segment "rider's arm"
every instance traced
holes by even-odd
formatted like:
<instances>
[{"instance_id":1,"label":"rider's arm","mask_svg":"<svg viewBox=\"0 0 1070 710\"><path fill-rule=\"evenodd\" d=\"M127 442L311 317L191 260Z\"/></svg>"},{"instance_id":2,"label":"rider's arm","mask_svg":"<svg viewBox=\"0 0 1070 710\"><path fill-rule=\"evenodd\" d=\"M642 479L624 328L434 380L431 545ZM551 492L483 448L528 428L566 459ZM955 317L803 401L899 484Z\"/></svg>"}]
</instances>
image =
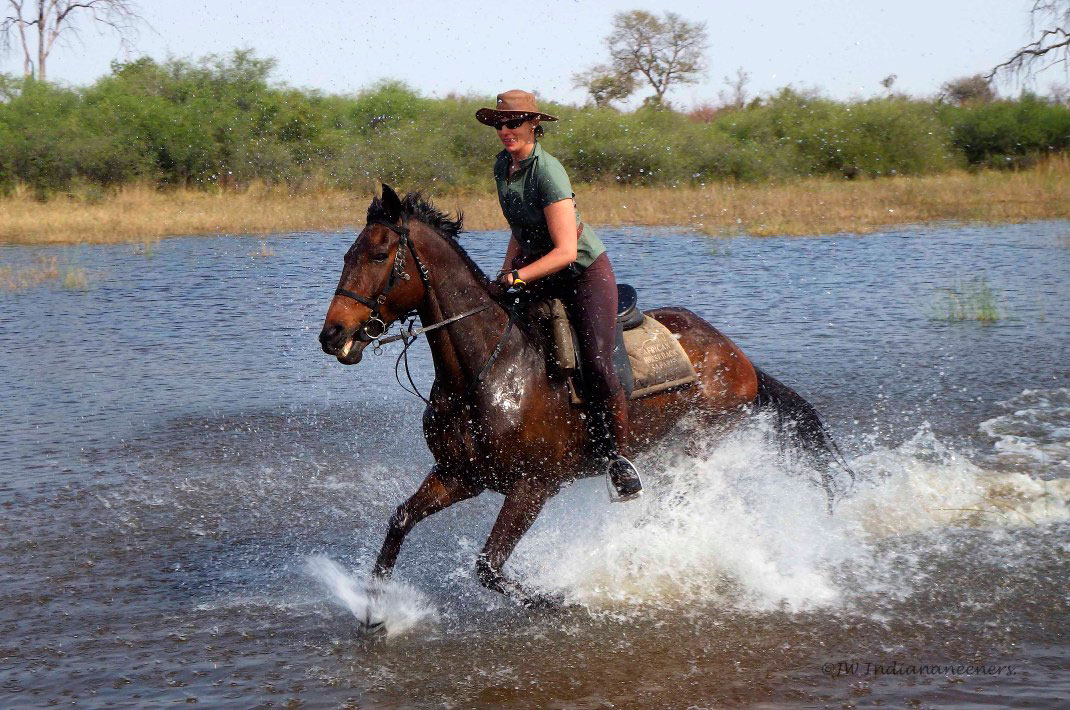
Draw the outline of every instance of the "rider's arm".
<instances>
[{"instance_id":1,"label":"rider's arm","mask_svg":"<svg viewBox=\"0 0 1070 710\"><path fill-rule=\"evenodd\" d=\"M505 273L512 270L515 257L520 253L520 247L515 235L514 233L510 238L502 268L500 273Z\"/></svg>"},{"instance_id":2,"label":"rider's arm","mask_svg":"<svg viewBox=\"0 0 1070 710\"><path fill-rule=\"evenodd\" d=\"M578 238L574 200L570 197L549 204L543 210L553 247L546 255L519 270L519 278L529 283L565 268L577 259Z\"/></svg>"}]
</instances>

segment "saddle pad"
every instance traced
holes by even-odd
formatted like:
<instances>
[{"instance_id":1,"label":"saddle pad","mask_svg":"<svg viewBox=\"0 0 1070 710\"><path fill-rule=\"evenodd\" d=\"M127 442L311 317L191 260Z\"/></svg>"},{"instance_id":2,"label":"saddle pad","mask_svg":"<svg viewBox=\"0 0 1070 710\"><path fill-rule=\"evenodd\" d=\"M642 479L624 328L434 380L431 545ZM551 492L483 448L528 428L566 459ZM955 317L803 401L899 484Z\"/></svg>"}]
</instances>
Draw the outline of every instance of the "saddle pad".
<instances>
[{"instance_id":1,"label":"saddle pad","mask_svg":"<svg viewBox=\"0 0 1070 710\"><path fill-rule=\"evenodd\" d=\"M678 340L667 327L648 315L640 325L624 332L624 341L634 376L634 386L629 399L635 399L692 383L698 378L693 366Z\"/></svg>"}]
</instances>

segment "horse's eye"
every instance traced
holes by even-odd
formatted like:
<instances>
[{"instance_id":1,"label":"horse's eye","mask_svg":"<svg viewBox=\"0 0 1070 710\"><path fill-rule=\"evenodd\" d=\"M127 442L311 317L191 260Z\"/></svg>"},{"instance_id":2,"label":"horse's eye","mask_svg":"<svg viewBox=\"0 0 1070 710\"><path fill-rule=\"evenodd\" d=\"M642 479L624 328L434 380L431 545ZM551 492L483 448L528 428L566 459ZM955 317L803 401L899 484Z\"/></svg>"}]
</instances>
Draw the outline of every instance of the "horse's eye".
<instances>
[{"instance_id":1,"label":"horse's eye","mask_svg":"<svg viewBox=\"0 0 1070 710\"><path fill-rule=\"evenodd\" d=\"M372 261L376 263L382 263L386 261L388 255L385 253L379 254L373 257Z\"/></svg>"}]
</instances>

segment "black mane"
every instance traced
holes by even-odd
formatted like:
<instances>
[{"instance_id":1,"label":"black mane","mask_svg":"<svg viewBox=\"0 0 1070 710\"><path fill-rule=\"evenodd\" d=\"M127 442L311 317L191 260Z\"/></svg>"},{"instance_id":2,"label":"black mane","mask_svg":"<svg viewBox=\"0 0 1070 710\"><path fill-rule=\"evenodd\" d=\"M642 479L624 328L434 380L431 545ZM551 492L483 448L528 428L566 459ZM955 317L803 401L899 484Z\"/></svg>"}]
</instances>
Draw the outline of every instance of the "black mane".
<instances>
[{"instance_id":1,"label":"black mane","mask_svg":"<svg viewBox=\"0 0 1070 710\"><path fill-rule=\"evenodd\" d=\"M487 283L488 277L460 244L458 240L463 228L463 211L458 210L456 219L452 219L448 213L435 207L432 201L424 198L418 190L407 194L402 200L402 212L418 220L438 232L454 249L471 270ZM389 221L392 219L379 197L374 197L368 209L366 220L381 219Z\"/></svg>"}]
</instances>

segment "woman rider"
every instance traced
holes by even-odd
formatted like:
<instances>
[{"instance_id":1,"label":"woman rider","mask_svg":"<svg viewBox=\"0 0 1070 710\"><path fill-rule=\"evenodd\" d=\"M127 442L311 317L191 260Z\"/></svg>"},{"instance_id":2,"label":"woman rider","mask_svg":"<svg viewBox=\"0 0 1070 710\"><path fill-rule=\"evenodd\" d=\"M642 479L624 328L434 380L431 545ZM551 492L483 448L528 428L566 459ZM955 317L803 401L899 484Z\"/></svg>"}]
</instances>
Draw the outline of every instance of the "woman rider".
<instances>
[{"instance_id":1,"label":"woman rider","mask_svg":"<svg viewBox=\"0 0 1070 710\"><path fill-rule=\"evenodd\" d=\"M626 456L630 438L626 395L614 370L612 354L616 336L617 291L614 273L605 247L593 230L579 220L570 181L560 162L544 150L537 140L542 134L541 120L556 121L555 117L538 111L533 93L512 89L497 96L496 109L482 108L475 114L478 121L495 128L504 147L493 167L500 203L512 234L495 290L530 288L540 296L561 298L578 336L585 372L586 396L590 414L590 430L599 454L607 460L607 472L621 502L638 496L643 489L638 472Z\"/></svg>"}]
</instances>

